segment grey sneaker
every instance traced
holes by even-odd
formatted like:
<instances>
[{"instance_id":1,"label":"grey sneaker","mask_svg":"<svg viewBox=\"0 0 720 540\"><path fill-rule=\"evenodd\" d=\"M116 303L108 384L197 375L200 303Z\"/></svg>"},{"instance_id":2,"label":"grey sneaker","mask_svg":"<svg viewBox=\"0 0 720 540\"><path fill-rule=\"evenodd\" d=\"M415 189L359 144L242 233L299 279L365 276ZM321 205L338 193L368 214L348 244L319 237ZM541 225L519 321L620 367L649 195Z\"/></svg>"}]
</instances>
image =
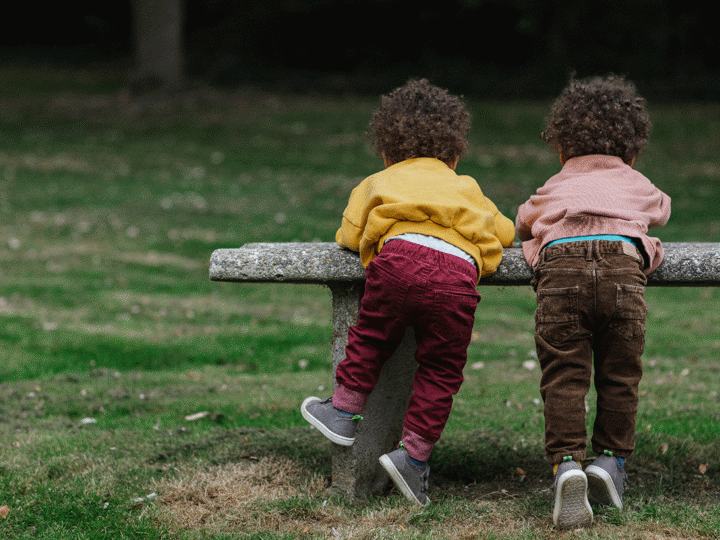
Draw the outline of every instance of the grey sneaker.
<instances>
[{"instance_id":1,"label":"grey sneaker","mask_svg":"<svg viewBox=\"0 0 720 540\"><path fill-rule=\"evenodd\" d=\"M620 467L616 459L609 455L600 455L591 465L587 467L586 471L588 482L589 496L591 501L603 505L611 505L621 509L623 508L623 496L627 483L627 475L624 469Z\"/></svg>"},{"instance_id":2,"label":"grey sneaker","mask_svg":"<svg viewBox=\"0 0 720 540\"><path fill-rule=\"evenodd\" d=\"M408 499L422 506L428 505L430 501L426 494L430 469L428 463L421 467L416 466L412 463L406 450L402 446L394 451L384 455L379 458L380 463L390 476L394 483Z\"/></svg>"},{"instance_id":3,"label":"grey sneaker","mask_svg":"<svg viewBox=\"0 0 720 540\"><path fill-rule=\"evenodd\" d=\"M323 400L317 397L308 397L302 402L301 409L302 416L325 436L333 442L340 445L347 446L351 446L355 440L355 434L358 420L363 418L359 415L349 416L341 414L332 404L332 398L328 398Z\"/></svg>"},{"instance_id":4,"label":"grey sneaker","mask_svg":"<svg viewBox=\"0 0 720 540\"><path fill-rule=\"evenodd\" d=\"M553 487L554 491L554 503L553 522L556 527L563 529L570 529L588 527L592 524L593 514L587 498L588 479L578 463L574 461L567 461L560 464L556 474Z\"/></svg>"}]
</instances>

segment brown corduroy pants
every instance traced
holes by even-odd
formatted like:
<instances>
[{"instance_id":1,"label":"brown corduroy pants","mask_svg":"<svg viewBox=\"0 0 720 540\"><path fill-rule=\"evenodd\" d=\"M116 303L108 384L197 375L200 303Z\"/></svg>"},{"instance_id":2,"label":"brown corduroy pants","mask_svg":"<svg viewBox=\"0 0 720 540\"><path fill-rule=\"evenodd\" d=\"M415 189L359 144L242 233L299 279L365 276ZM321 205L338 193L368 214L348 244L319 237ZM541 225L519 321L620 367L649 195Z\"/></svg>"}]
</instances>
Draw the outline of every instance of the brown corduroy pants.
<instances>
[{"instance_id":1,"label":"brown corduroy pants","mask_svg":"<svg viewBox=\"0 0 720 540\"><path fill-rule=\"evenodd\" d=\"M542 370L540 391L544 402L546 455L550 464L560 463L566 455L580 461L585 458L587 440L585 399L593 378L597 394L596 415L592 431L592 449L599 454L608 449L619 457L628 457L633 453L639 384L642 376L641 356L644 350L647 307L644 297L646 277L641 270L643 258L632 245L624 241L590 240L556 244L544 249L535 271L533 286L537 294L535 339L538 357Z\"/></svg>"}]
</instances>

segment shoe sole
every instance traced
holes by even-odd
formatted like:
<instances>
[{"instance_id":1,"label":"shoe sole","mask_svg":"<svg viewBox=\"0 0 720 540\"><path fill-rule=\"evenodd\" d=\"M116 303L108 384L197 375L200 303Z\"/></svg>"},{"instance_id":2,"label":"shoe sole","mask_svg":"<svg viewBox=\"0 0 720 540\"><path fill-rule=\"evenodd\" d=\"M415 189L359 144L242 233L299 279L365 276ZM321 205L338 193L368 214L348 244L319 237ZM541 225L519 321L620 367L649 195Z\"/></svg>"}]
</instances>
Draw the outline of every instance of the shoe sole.
<instances>
[{"instance_id":1,"label":"shoe sole","mask_svg":"<svg viewBox=\"0 0 720 540\"><path fill-rule=\"evenodd\" d=\"M379 461L382 466L387 472L395 484L405 497L421 506L427 506L430 501L421 502L415 495L405 480L400 472L395 466L391 459L386 455L382 455L379 459Z\"/></svg>"},{"instance_id":2,"label":"shoe sole","mask_svg":"<svg viewBox=\"0 0 720 540\"><path fill-rule=\"evenodd\" d=\"M571 470L562 475L556 487L553 520L555 526L562 529L567 529L588 527L592 524L593 514L587 498L588 481L586 475L580 470Z\"/></svg>"},{"instance_id":3,"label":"shoe sole","mask_svg":"<svg viewBox=\"0 0 720 540\"><path fill-rule=\"evenodd\" d=\"M609 473L600 467L591 464L586 470L588 482L588 487L589 495L593 501L603 505L614 506L622 510L623 508L622 498L617 491L614 483Z\"/></svg>"},{"instance_id":4,"label":"shoe sole","mask_svg":"<svg viewBox=\"0 0 720 540\"><path fill-rule=\"evenodd\" d=\"M355 439L342 436L335 433L328 428L307 410L307 406L311 404L322 400L316 397L308 397L303 402L301 406L301 413L304 419L320 431L326 438L339 445L346 446L350 446L354 443Z\"/></svg>"}]
</instances>

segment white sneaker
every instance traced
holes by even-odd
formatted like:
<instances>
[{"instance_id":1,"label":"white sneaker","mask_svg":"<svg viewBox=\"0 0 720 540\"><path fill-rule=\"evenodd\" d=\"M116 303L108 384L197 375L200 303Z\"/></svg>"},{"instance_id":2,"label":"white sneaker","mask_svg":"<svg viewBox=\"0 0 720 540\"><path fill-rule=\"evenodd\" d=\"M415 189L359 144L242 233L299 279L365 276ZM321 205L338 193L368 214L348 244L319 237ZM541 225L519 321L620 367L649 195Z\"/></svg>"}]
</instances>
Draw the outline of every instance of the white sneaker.
<instances>
[{"instance_id":1,"label":"white sneaker","mask_svg":"<svg viewBox=\"0 0 720 540\"><path fill-rule=\"evenodd\" d=\"M587 497L588 480L577 461L567 461L560 464L557 471L553 487L554 491L554 503L553 522L556 527L563 529L571 529L588 527L592 524L593 514Z\"/></svg>"}]
</instances>

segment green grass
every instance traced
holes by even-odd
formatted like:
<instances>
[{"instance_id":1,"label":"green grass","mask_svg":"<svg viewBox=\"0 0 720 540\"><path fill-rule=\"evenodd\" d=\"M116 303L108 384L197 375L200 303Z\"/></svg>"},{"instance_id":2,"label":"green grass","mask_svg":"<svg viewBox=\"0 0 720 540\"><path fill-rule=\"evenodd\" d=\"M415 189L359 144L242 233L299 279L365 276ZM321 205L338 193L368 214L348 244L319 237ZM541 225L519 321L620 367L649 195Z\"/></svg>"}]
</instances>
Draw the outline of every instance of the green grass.
<instances>
[{"instance_id":1,"label":"green grass","mask_svg":"<svg viewBox=\"0 0 720 540\"><path fill-rule=\"evenodd\" d=\"M351 502L327 493L331 447L302 421L297 405L308 395L328 395L331 384L331 311L329 290L315 286L211 283L207 267L212 250L257 241L332 241L351 188L381 165L363 138L376 98L271 95L244 88L230 93L199 89L169 100L129 100L113 76L100 73L5 69L0 84L0 504L9 510L0 520L0 539L204 538L719 538L720 525L719 415L720 289L649 288L647 298L650 309L636 453L628 463L631 482L624 513L598 509L596 525L588 531L561 533L551 530L550 469L543 460L543 423L538 370L532 355L534 295L528 288L483 287L465 383L457 397L450 422L432 458L431 507L418 511L394 493ZM720 105L653 104L654 136L636 167L673 198L672 221L656 233L664 240L720 242ZM474 119L470 149L460 165L508 217L560 165L539 139L547 102L470 102Z\"/></svg>"}]
</instances>

